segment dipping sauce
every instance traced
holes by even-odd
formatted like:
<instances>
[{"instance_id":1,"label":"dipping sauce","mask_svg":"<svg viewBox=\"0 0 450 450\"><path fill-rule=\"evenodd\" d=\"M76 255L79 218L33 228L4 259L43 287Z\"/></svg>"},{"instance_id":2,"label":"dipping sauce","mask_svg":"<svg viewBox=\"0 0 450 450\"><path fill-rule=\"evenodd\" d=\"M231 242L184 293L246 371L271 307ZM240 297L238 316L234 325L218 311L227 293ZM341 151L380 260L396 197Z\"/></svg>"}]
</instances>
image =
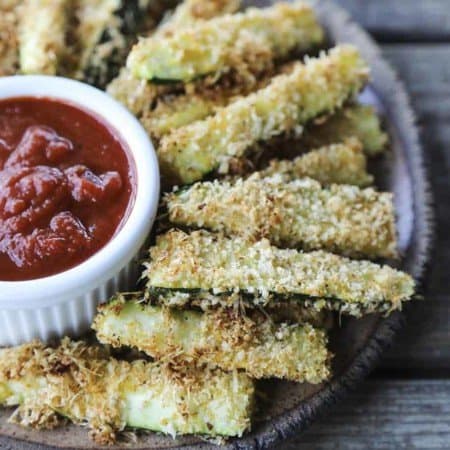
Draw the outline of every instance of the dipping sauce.
<instances>
[{"instance_id":1,"label":"dipping sauce","mask_svg":"<svg viewBox=\"0 0 450 450\"><path fill-rule=\"evenodd\" d=\"M0 100L0 280L7 281L30 280L60 273L85 261L109 242L127 218L134 200L136 184L133 163L128 150L116 132L99 118L75 106L50 98L25 97Z\"/></svg>"}]
</instances>

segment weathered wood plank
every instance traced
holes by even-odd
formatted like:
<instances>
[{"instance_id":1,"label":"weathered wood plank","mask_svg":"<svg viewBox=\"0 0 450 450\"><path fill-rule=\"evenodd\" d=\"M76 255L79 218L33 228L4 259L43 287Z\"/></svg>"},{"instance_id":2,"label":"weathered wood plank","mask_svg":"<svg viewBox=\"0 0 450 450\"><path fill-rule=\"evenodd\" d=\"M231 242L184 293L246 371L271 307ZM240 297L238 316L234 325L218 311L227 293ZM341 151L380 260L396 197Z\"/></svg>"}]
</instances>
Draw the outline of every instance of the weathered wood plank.
<instances>
[{"instance_id":1,"label":"weathered wood plank","mask_svg":"<svg viewBox=\"0 0 450 450\"><path fill-rule=\"evenodd\" d=\"M388 353L384 361L383 367L388 368L429 370L436 369L450 369L450 284L448 280L450 261L450 127L450 45L386 45L383 52L397 70L411 94L413 103L422 132L424 147L429 157L432 185L435 197L437 225L436 240L437 244L432 261L432 267L427 282L426 301L411 304L407 309L408 325L398 340L392 351Z\"/></svg>"},{"instance_id":2,"label":"weathered wood plank","mask_svg":"<svg viewBox=\"0 0 450 450\"><path fill-rule=\"evenodd\" d=\"M334 0L349 11L355 19L376 36L381 41L410 41L414 42L423 41L450 41L450 5L448 0L384 0L372 1L350 0Z\"/></svg>"},{"instance_id":3,"label":"weathered wood plank","mask_svg":"<svg viewBox=\"0 0 450 450\"><path fill-rule=\"evenodd\" d=\"M428 449L448 449L450 441L450 380L378 380L370 379L348 398L331 410L330 414L315 423L306 432L291 440L278 446L281 450L332 450L341 449L350 450L369 449L373 450Z\"/></svg>"}]
</instances>

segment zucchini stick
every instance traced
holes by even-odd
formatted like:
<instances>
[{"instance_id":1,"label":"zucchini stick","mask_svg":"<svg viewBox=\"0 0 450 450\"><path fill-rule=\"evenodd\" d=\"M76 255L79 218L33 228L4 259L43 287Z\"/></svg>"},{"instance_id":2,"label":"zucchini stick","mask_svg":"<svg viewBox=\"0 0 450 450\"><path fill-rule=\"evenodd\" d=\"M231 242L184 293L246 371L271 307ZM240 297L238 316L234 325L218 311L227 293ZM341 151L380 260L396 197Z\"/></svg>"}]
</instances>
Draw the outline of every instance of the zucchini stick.
<instances>
[{"instance_id":1,"label":"zucchini stick","mask_svg":"<svg viewBox=\"0 0 450 450\"><path fill-rule=\"evenodd\" d=\"M318 58L311 58L304 64L298 63L290 74L276 76L268 86L234 102L218 111L215 115L181 128L163 137L158 148L158 155L163 175L177 183L188 184L198 180L214 170L224 173L228 172L230 160L235 157L242 157L248 149L258 142L267 140L274 136L296 129L301 129L304 124L318 116L333 111L358 92L367 80L368 70L356 49L350 45L333 48L328 54Z\"/></svg>"},{"instance_id":2,"label":"zucchini stick","mask_svg":"<svg viewBox=\"0 0 450 450\"><path fill-rule=\"evenodd\" d=\"M163 21L156 31L152 36L163 36L168 37L181 29L192 25L199 20L207 20L227 14L232 14L239 10L241 4L241 0L184 0L176 7L172 14L169 15L167 19Z\"/></svg>"},{"instance_id":3,"label":"zucchini stick","mask_svg":"<svg viewBox=\"0 0 450 450\"><path fill-rule=\"evenodd\" d=\"M75 13L78 25L74 32L78 43L79 51L79 58L77 72L75 75L77 79L83 79L86 71L91 64L107 64L107 61L100 62L99 60L94 62L96 52L96 48L100 43L106 29L110 26L120 27L120 19L114 13L120 8L120 0L79 0L77 6ZM120 33L118 33L116 39L120 39Z\"/></svg>"},{"instance_id":4,"label":"zucchini stick","mask_svg":"<svg viewBox=\"0 0 450 450\"><path fill-rule=\"evenodd\" d=\"M19 0L3 0L0 6L0 76L14 75L16 73L18 66L18 58L19 50L17 28L17 21L18 19L17 8L19 4Z\"/></svg>"},{"instance_id":5,"label":"zucchini stick","mask_svg":"<svg viewBox=\"0 0 450 450\"><path fill-rule=\"evenodd\" d=\"M100 309L93 326L100 342L118 347L125 345L135 347L156 359L172 360L178 363L207 365L229 371L240 369L245 371L248 376L259 379L275 377L300 382L320 383L330 375L328 362L330 357L326 347L327 341L325 331L315 329L309 324L300 325L275 324L268 318L262 315L257 321L237 311L223 310L204 313L192 310L183 310L145 304L139 299L125 301L120 297Z\"/></svg>"},{"instance_id":6,"label":"zucchini stick","mask_svg":"<svg viewBox=\"0 0 450 450\"><path fill-rule=\"evenodd\" d=\"M331 144L336 142L340 142L349 137L356 137L362 142L365 153L369 156L374 156L384 151L388 141L388 135L382 131L380 121L373 107L368 105L355 104L346 107L325 119L317 123L313 123L307 127L299 142L301 147L309 149Z\"/></svg>"},{"instance_id":7,"label":"zucchini stick","mask_svg":"<svg viewBox=\"0 0 450 450\"><path fill-rule=\"evenodd\" d=\"M128 53L135 40L136 33L142 32L142 28L154 26L154 20L148 10L152 0L94 0L82 0L78 12L78 17L80 25L77 31L77 38L81 45L82 52L77 77L88 83L103 89L113 78L117 76L126 59Z\"/></svg>"},{"instance_id":8,"label":"zucchini stick","mask_svg":"<svg viewBox=\"0 0 450 450\"><path fill-rule=\"evenodd\" d=\"M232 292L222 295L215 295L205 291L201 296L197 295L193 295L193 291L175 291L162 289L150 288L151 294L148 291L144 292L144 301L149 304L156 305L161 305L166 307L179 309L184 308L191 308L205 312L215 311L219 309L231 309L234 311L245 311L245 314L253 319L258 318L261 313L276 324L286 323L291 324L311 324L314 328L328 329L330 322L330 312L324 309L320 310L316 310L310 307L306 307L300 302L281 301L273 303L263 304L257 302L249 301L249 297L238 292Z\"/></svg>"},{"instance_id":9,"label":"zucchini stick","mask_svg":"<svg viewBox=\"0 0 450 450\"><path fill-rule=\"evenodd\" d=\"M142 40L132 49L128 58L127 66L136 77L151 80L188 82L205 75L223 73L232 69L241 70L241 66L252 72L259 73L261 69L270 66L274 58L283 58L293 51L305 51L323 42L323 31L317 21L313 10L308 6L301 3L279 3L266 9L249 8L245 12L197 22L188 28L177 29L168 36L158 37L153 36Z\"/></svg>"},{"instance_id":10,"label":"zucchini stick","mask_svg":"<svg viewBox=\"0 0 450 450\"><path fill-rule=\"evenodd\" d=\"M160 94L171 90L172 86L160 86L152 84L147 81L134 77L130 70L125 67L121 69L119 75L111 81L107 87L107 92L123 104L138 117L142 116L150 107L152 103ZM237 0L184 0L167 19L154 30L152 36L166 36L178 29L189 26L197 20L206 20L227 13L232 13L238 10L241 2Z\"/></svg>"},{"instance_id":11,"label":"zucchini stick","mask_svg":"<svg viewBox=\"0 0 450 450\"><path fill-rule=\"evenodd\" d=\"M65 53L66 49L66 33L72 4L72 0L24 0L23 4L20 9L19 18L19 40L20 68L22 73L27 74L39 74L54 75L58 73L59 64Z\"/></svg>"},{"instance_id":12,"label":"zucchini stick","mask_svg":"<svg viewBox=\"0 0 450 450\"><path fill-rule=\"evenodd\" d=\"M410 300L414 293L415 282L408 274L367 261L356 261L322 251L304 253L289 249L280 249L270 245L269 240L250 241L240 237L230 238L204 231L185 232L174 230L158 237L155 245L150 250L150 259L145 265L144 276L147 281L147 288L151 295L171 295L177 291L192 295L193 299L201 300L204 293L225 296L238 291L252 302L267 304L272 301L285 300L301 301L317 309L334 309L357 316L364 312L387 311L400 308L403 301Z\"/></svg>"},{"instance_id":13,"label":"zucchini stick","mask_svg":"<svg viewBox=\"0 0 450 450\"><path fill-rule=\"evenodd\" d=\"M166 195L165 200L170 220L173 224L185 227L202 228L255 239L262 237L269 239L275 246L315 250L322 249L353 257L382 258L397 258L397 248L394 209L391 193L380 193L371 188L361 189L355 186L343 185L332 185L324 190L317 181L307 178L288 181L280 173L268 178L262 178L258 172L246 179L239 178L233 181L224 181L198 182L188 188Z\"/></svg>"},{"instance_id":14,"label":"zucchini stick","mask_svg":"<svg viewBox=\"0 0 450 450\"><path fill-rule=\"evenodd\" d=\"M363 151L361 143L356 139L350 138L340 144L334 144L313 150L292 160L280 160L276 159L271 161L268 167L258 173L263 177L270 177L277 174L283 175L288 180L294 180L300 178L307 177L316 180L323 185L340 184L354 185L361 187L365 187L373 183L373 176L367 173L367 161Z\"/></svg>"},{"instance_id":15,"label":"zucchini stick","mask_svg":"<svg viewBox=\"0 0 450 450\"><path fill-rule=\"evenodd\" d=\"M173 369L169 366L139 360L131 362L120 361L106 355L104 350L65 338L57 349L51 348L37 342L14 348L0 350L0 403L7 406L20 405L11 418L22 425L42 428L55 426L58 422L58 417L63 416L78 424L88 424L97 443L105 444L114 442L117 433L126 427L139 428L176 435L196 433L210 435L240 436L249 427L254 390L251 380L244 373L201 370L185 367Z\"/></svg>"}]
</instances>

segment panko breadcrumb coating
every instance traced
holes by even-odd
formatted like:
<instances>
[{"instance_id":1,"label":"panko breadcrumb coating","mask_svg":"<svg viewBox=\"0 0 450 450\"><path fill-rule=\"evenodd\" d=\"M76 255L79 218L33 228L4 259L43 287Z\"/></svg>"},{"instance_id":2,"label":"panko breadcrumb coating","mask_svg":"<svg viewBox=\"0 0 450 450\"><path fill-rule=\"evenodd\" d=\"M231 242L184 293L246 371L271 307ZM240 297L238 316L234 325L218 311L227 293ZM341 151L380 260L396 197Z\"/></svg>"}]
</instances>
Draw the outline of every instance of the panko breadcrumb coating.
<instances>
[{"instance_id":1,"label":"panko breadcrumb coating","mask_svg":"<svg viewBox=\"0 0 450 450\"><path fill-rule=\"evenodd\" d=\"M266 168L259 172L261 177L270 177L278 174L282 175L288 180L293 180L306 177L316 180L322 185L341 184L354 185L360 187L365 187L373 184L373 176L367 172L367 160L364 154L360 141L354 138L349 138L345 142L322 147L316 149L297 157L292 160L280 160L276 159L272 160Z\"/></svg>"},{"instance_id":2,"label":"panko breadcrumb coating","mask_svg":"<svg viewBox=\"0 0 450 450\"><path fill-rule=\"evenodd\" d=\"M157 360L174 361L196 366L206 364L210 367L217 367L227 371L242 369L249 376L256 379L274 377L300 382L320 383L330 375L329 363L330 357L326 347L327 341L325 332L314 328L308 324L300 325L276 324L269 318L261 314L257 318L244 315L232 310L221 310L204 313L192 310L183 310L163 307L143 303L141 297L125 301L123 296L100 308L93 326L100 342L118 347L125 345L135 347Z\"/></svg>"},{"instance_id":3,"label":"panko breadcrumb coating","mask_svg":"<svg viewBox=\"0 0 450 450\"><path fill-rule=\"evenodd\" d=\"M20 69L23 74L35 74L56 75L58 72L58 67L61 60L64 56L67 48L66 41L66 34L71 8L71 0L24 0L19 9L19 39Z\"/></svg>"},{"instance_id":4,"label":"panko breadcrumb coating","mask_svg":"<svg viewBox=\"0 0 450 450\"><path fill-rule=\"evenodd\" d=\"M6 76L15 74L18 68L18 46L17 23L18 18L17 12L17 8L20 3L20 0L3 0L0 4L0 76Z\"/></svg>"},{"instance_id":5,"label":"panko breadcrumb coating","mask_svg":"<svg viewBox=\"0 0 450 450\"><path fill-rule=\"evenodd\" d=\"M402 302L410 300L414 294L415 282L409 275L386 265L382 266L368 261L352 260L322 251L305 253L289 249L280 249L271 245L267 239L252 241L239 237L229 238L201 230L189 233L173 230L158 237L155 245L150 250L150 259L145 265L144 276L150 293L156 295L171 295L177 291L191 296L193 300L201 301L204 293L225 296L238 291L254 302L267 303L279 300L298 300L317 309L334 309L357 316L364 312L378 311L383 312L401 308Z\"/></svg>"},{"instance_id":6,"label":"panko breadcrumb coating","mask_svg":"<svg viewBox=\"0 0 450 450\"><path fill-rule=\"evenodd\" d=\"M246 70L257 73L271 64L273 60L286 57L293 51L304 51L321 43L323 39L323 31L318 23L313 10L305 4L295 3L278 3L267 9L249 8L244 12L211 19L207 21L197 21L191 27L178 29L168 36L154 36L141 40L131 51L127 61L127 66L136 77L149 80L180 81L188 82L201 76L224 73L231 69Z\"/></svg>"},{"instance_id":7,"label":"panko breadcrumb coating","mask_svg":"<svg viewBox=\"0 0 450 450\"><path fill-rule=\"evenodd\" d=\"M165 200L170 220L173 224L185 227L202 228L223 232L228 235L237 235L252 239L268 238L275 246L312 250L323 249L352 257L383 258L396 258L398 255L393 201L391 193L380 193L371 188L363 189L348 185L334 185L324 188L317 181L307 178L288 180L280 173L265 178L258 172L245 179L240 178L232 181L197 182L190 187L166 195Z\"/></svg>"},{"instance_id":8,"label":"panko breadcrumb coating","mask_svg":"<svg viewBox=\"0 0 450 450\"><path fill-rule=\"evenodd\" d=\"M333 111L358 92L367 81L368 69L355 48L350 46L341 46L333 49L319 58L311 58L304 64L298 63L290 74L276 76L268 86L236 101L221 109L213 116L178 129L163 137L157 150L162 174L177 183L188 184L200 179L213 170L217 170L221 173L228 173L230 159L242 157L246 151L259 141L263 141L287 131L302 128L302 125L320 115Z\"/></svg>"},{"instance_id":9,"label":"panko breadcrumb coating","mask_svg":"<svg viewBox=\"0 0 450 450\"><path fill-rule=\"evenodd\" d=\"M37 341L18 347L0 350L0 404L9 406L20 405L10 420L23 425L38 428L53 428L64 417L78 424L87 424L95 441L101 445L114 443L117 433L128 427L158 431L172 435L196 433L210 435L240 436L249 427L254 395L253 383L245 374L236 372L226 373L217 370L195 369L187 365L175 368L167 365L137 360L132 362L120 361L107 355L104 349L81 342L73 342L65 337L58 348L47 347Z\"/></svg>"}]
</instances>

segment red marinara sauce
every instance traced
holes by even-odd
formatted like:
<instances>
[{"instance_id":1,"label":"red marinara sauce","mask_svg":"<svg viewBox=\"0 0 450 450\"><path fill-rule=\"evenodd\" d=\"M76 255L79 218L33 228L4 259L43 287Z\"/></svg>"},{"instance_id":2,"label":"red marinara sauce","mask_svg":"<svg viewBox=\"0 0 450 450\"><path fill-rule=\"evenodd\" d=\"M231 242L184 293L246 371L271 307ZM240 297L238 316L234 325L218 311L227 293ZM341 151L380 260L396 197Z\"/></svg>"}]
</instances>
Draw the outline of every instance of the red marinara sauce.
<instances>
[{"instance_id":1,"label":"red marinara sauce","mask_svg":"<svg viewBox=\"0 0 450 450\"><path fill-rule=\"evenodd\" d=\"M115 131L99 118L80 108L56 99L33 97L0 100L0 281L30 280L60 273L85 261L109 242L127 218L134 200L136 184L134 166L128 150Z\"/></svg>"}]
</instances>

